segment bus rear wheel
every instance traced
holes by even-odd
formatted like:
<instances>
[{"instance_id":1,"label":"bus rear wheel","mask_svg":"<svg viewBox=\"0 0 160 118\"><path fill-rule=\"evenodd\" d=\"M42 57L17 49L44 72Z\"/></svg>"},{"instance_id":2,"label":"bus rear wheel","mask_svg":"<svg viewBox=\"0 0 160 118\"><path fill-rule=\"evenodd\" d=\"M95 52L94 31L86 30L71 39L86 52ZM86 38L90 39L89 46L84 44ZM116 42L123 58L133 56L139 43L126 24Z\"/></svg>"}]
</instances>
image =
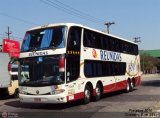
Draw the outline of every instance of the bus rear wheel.
<instances>
[{"instance_id":1,"label":"bus rear wheel","mask_svg":"<svg viewBox=\"0 0 160 118\"><path fill-rule=\"evenodd\" d=\"M127 81L127 86L125 92L126 90L126 93L133 91L134 87L133 83L130 79L128 80Z\"/></svg>"},{"instance_id":2,"label":"bus rear wheel","mask_svg":"<svg viewBox=\"0 0 160 118\"><path fill-rule=\"evenodd\" d=\"M134 84L132 80L130 82L130 91L131 93L134 89Z\"/></svg>"},{"instance_id":3,"label":"bus rear wheel","mask_svg":"<svg viewBox=\"0 0 160 118\"><path fill-rule=\"evenodd\" d=\"M90 102L91 96L91 91L89 86L87 84L84 91L84 97L83 102L84 104L88 104Z\"/></svg>"},{"instance_id":4,"label":"bus rear wheel","mask_svg":"<svg viewBox=\"0 0 160 118\"><path fill-rule=\"evenodd\" d=\"M95 91L96 95L95 94L94 100L96 101L100 100L102 94L101 89L101 87L99 83L97 83Z\"/></svg>"}]
</instances>

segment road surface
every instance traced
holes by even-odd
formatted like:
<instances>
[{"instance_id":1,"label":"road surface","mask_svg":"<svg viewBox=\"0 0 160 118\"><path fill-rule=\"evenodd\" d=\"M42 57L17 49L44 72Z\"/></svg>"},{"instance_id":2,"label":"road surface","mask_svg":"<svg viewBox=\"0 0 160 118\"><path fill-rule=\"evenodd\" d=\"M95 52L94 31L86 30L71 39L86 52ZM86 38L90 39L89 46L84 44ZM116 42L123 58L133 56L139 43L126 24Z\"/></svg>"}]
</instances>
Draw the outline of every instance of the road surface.
<instances>
[{"instance_id":1,"label":"road surface","mask_svg":"<svg viewBox=\"0 0 160 118\"><path fill-rule=\"evenodd\" d=\"M110 94L104 95L102 99L97 102L91 102L87 105L83 105L80 101L64 104L28 104L20 103L18 99L10 98L5 100L1 100L0 103L0 111L4 117L7 113L7 115L11 117L29 118L54 117L61 117L65 118L66 117L71 118L75 117L80 118L102 118L100 117L107 118L128 118L141 117L141 115L146 116L146 118L148 113L151 117L160 117L160 113L156 111L160 111L160 78L159 76L153 77L155 76L150 76L148 77L143 77L141 84L141 86L137 87L133 92L127 93L122 92L124 91L115 92Z\"/></svg>"}]
</instances>

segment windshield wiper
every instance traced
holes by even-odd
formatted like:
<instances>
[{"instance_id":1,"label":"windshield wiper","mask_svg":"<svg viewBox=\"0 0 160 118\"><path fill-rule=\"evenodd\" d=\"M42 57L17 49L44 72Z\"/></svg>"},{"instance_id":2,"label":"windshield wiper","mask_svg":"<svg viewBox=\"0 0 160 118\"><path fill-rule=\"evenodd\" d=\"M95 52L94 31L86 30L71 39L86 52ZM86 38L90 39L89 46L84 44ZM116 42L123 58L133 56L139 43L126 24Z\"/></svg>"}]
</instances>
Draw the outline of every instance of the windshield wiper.
<instances>
[{"instance_id":1,"label":"windshield wiper","mask_svg":"<svg viewBox=\"0 0 160 118\"><path fill-rule=\"evenodd\" d=\"M42 47L44 48L40 48L40 50L49 49L49 47Z\"/></svg>"},{"instance_id":2,"label":"windshield wiper","mask_svg":"<svg viewBox=\"0 0 160 118\"><path fill-rule=\"evenodd\" d=\"M57 48L58 47L52 46L50 46L49 49L56 50Z\"/></svg>"}]
</instances>

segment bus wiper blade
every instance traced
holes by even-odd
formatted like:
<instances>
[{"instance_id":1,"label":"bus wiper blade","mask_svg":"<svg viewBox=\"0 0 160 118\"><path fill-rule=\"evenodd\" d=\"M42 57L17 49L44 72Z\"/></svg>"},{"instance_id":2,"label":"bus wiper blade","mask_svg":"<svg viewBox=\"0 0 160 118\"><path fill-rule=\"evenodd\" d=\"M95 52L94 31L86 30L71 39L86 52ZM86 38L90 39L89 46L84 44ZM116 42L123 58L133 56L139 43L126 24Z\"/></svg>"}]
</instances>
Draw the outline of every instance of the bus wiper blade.
<instances>
[{"instance_id":1,"label":"bus wiper blade","mask_svg":"<svg viewBox=\"0 0 160 118\"><path fill-rule=\"evenodd\" d=\"M49 49L56 50L57 48L58 47L50 46Z\"/></svg>"},{"instance_id":2,"label":"bus wiper blade","mask_svg":"<svg viewBox=\"0 0 160 118\"><path fill-rule=\"evenodd\" d=\"M49 49L49 47L44 47L39 50Z\"/></svg>"},{"instance_id":3,"label":"bus wiper blade","mask_svg":"<svg viewBox=\"0 0 160 118\"><path fill-rule=\"evenodd\" d=\"M41 50L50 49L54 50L58 49L56 47L52 46L48 47L44 47L39 49Z\"/></svg>"}]
</instances>

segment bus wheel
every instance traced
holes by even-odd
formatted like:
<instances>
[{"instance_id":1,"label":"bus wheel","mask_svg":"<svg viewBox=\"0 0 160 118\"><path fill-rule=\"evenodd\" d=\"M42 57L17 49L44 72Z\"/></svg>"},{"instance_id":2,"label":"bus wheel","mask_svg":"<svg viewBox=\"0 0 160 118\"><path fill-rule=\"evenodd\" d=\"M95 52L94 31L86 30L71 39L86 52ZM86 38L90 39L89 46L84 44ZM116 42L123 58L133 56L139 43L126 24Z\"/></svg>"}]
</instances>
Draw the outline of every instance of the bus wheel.
<instances>
[{"instance_id":1,"label":"bus wheel","mask_svg":"<svg viewBox=\"0 0 160 118\"><path fill-rule=\"evenodd\" d=\"M91 91L89 86L87 84L84 91L84 101L83 99L84 104L88 104L90 102L91 96Z\"/></svg>"},{"instance_id":2,"label":"bus wheel","mask_svg":"<svg viewBox=\"0 0 160 118\"><path fill-rule=\"evenodd\" d=\"M126 90L126 93L133 91L134 86L133 82L129 79L128 81L127 79L127 86L125 92Z\"/></svg>"},{"instance_id":3,"label":"bus wheel","mask_svg":"<svg viewBox=\"0 0 160 118\"><path fill-rule=\"evenodd\" d=\"M132 80L130 83L130 92L133 91L134 87L134 84Z\"/></svg>"},{"instance_id":4,"label":"bus wheel","mask_svg":"<svg viewBox=\"0 0 160 118\"><path fill-rule=\"evenodd\" d=\"M127 86L125 90L126 93L130 92L131 85L129 80L127 80Z\"/></svg>"},{"instance_id":5,"label":"bus wheel","mask_svg":"<svg viewBox=\"0 0 160 118\"><path fill-rule=\"evenodd\" d=\"M96 94L94 98L95 101L98 101L101 97L101 92L102 94L101 89L101 87L99 83L97 83L96 88L95 90Z\"/></svg>"}]
</instances>

